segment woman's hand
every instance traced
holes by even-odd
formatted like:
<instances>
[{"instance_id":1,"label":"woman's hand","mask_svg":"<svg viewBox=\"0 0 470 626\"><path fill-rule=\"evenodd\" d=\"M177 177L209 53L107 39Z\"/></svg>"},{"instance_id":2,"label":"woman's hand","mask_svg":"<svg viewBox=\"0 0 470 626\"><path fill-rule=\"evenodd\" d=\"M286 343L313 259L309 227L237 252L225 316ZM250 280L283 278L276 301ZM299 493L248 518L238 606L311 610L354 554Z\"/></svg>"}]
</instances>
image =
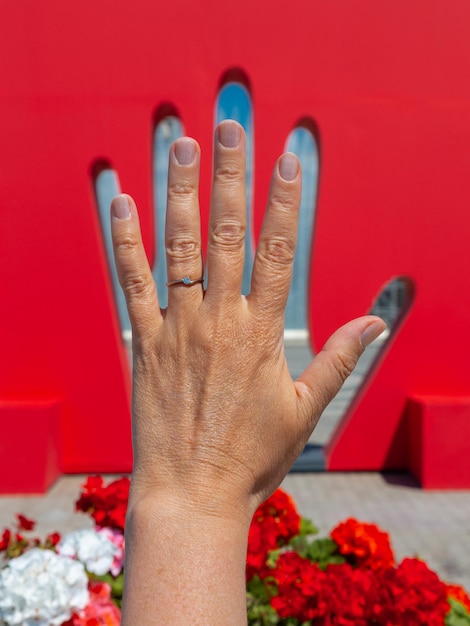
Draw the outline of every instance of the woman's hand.
<instances>
[{"instance_id":1,"label":"woman's hand","mask_svg":"<svg viewBox=\"0 0 470 626\"><path fill-rule=\"evenodd\" d=\"M134 378L133 419L134 466L129 513L162 502L166 511L208 520L212 529L219 521L247 529L255 508L278 486L306 443L321 414L354 367L365 346L383 331L385 324L378 318L369 316L354 320L336 332L298 380L292 381L285 359L283 344L284 317L295 252L301 191L301 170L295 155L283 154L274 167L268 203L255 257L250 295L241 296L246 225L245 188L245 137L242 129L236 122L224 121L215 131L214 171L207 254L207 285L176 283L169 287L168 309L161 312L152 276L142 244L137 210L130 196L120 195L112 203L112 228L117 269L126 298L133 331ZM195 281L203 276L198 193L200 150L194 139L181 138L170 149L166 239L168 282L188 277ZM185 623L168 618L168 622L149 621L144 623ZM221 620L202 624L239 623Z\"/></svg>"}]
</instances>

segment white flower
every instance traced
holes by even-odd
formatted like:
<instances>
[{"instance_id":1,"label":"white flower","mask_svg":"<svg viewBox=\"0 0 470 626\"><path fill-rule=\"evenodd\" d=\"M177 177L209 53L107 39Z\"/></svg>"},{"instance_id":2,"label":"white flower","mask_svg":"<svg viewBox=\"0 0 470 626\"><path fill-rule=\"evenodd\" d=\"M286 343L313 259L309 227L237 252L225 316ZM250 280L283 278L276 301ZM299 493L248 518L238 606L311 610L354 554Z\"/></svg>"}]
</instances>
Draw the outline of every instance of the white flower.
<instances>
[{"instance_id":1,"label":"white flower","mask_svg":"<svg viewBox=\"0 0 470 626\"><path fill-rule=\"evenodd\" d=\"M106 537L113 543L117 551L114 558L113 564L110 569L111 574L116 577L119 575L123 568L124 562L125 541L123 533L119 530L106 527L98 528L97 532L104 535Z\"/></svg>"},{"instance_id":2,"label":"white flower","mask_svg":"<svg viewBox=\"0 0 470 626\"><path fill-rule=\"evenodd\" d=\"M89 602L88 579L82 563L57 555L53 551L34 548L11 560L0 572L0 622L12 626L59 626L69 619L74 611L82 610Z\"/></svg>"},{"instance_id":3,"label":"white flower","mask_svg":"<svg viewBox=\"0 0 470 626\"><path fill-rule=\"evenodd\" d=\"M88 571L97 575L102 575L109 572L119 551L112 541L104 535L93 529L85 529L65 534L56 547L57 552L62 555L77 559L83 563Z\"/></svg>"}]
</instances>

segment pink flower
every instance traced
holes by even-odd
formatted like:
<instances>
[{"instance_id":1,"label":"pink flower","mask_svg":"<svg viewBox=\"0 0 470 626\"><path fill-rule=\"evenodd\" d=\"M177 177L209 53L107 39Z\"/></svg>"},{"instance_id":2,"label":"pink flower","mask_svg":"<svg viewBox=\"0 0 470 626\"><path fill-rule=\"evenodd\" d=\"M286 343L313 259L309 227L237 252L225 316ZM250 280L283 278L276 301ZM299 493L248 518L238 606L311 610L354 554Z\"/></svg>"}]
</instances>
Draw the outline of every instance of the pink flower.
<instances>
[{"instance_id":1,"label":"pink flower","mask_svg":"<svg viewBox=\"0 0 470 626\"><path fill-rule=\"evenodd\" d=\"M71 619L62 626L120 626L121 620L121 613L119 609L111 600L111 587L106 583L95 581L89 583L90 600L86 607L77 613L73 614Z\"/></svg>"},{"instance_id":2,"label":"pink flower","mask_svg":"<svg viewBox=\"0 0 470 626\"><path fill-rule=\"evenodd\" d=\"M124 535L120 530L105 527L98 529L98 533L103 535L114 544L116 550L113 562L110 569L111 574L116 578L121 572L124 565L124 550L125 546Z\"/></svg>"}]
</instances>

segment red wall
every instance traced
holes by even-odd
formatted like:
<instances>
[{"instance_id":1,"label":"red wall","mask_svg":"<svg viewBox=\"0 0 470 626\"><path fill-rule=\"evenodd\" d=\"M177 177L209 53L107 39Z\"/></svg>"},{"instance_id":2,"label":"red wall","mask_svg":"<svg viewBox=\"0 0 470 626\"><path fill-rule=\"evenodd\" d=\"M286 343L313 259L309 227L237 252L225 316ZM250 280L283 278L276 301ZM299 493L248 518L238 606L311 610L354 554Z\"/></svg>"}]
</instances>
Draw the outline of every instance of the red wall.
<instances>
[{"instance_id":1,"label":"red wall","mask_svg":"<svg viewBox=\"0 0 470 626\"><path fill-rule=\"evenodd\" d=\"M368 310L375 295L392 276L407 276L414 285L414 303L369 382L326 451L329 469L369 469L407 467L414 452L409 449L407 402L412 395L450 397L470 403L470 333L466 330L470 306L469 260L470 216L470 4L465 0L397 0L385 3L374 0L296 0L290 2L215 1L158 3L150 0L87 0L77 3L49 0L1 1L0 46L0 333L0 491L45 489L59 472L129 471L132 463L129 430L130 374L121 340L95 204L91 171L96 160L105 159L118 171L123 190L132 193L140 206L148 253L152 257L151 156L154 114L164 102L176 107L188 133L198 139L203 149L202 202L207 217L214 102L224 73L231 68L241 68L249 78L254 109L256 233L260 225L271 168L291 129L304 117L315 122L320 148L320 179L311 280L311 330L317 348L337 325ZM469 419L454 430L449 444L458 454L470 434ZM463 468L461 486L470 486L470 466ZM52 444L59 452L54 462L45 452Z\"/></svg>"}]
</instances>

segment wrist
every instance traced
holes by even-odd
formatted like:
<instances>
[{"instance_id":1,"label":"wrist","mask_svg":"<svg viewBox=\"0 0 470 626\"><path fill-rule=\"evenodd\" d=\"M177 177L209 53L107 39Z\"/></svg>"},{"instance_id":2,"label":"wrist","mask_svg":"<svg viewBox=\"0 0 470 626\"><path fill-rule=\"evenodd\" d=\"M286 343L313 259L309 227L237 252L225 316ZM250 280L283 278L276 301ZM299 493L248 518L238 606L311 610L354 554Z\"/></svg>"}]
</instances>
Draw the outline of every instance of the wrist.
<instances>
[{"instance_id":1,"label":"wrist","mask_svg":"<svg viewBox=\"0 0 470 626\"><path fill-rule=\"evenodd\" d=\"M174 495L168 496L160 492L144 493L137 491L131 496L126 525L126 578L122 624L159 625L185 626L189 623L204 626L239 626L246 623L245 573L247 540L250 520L247 516L227 517L218 511L207 511L190 501L182 501ZM206 596L201 604L201 589L207 589ZM179 608L175 619L175 606Z\"/></svg>"},{"instance_id":2,"label":"wrist","mask_svg":"<svg viewBox=\"0 0 470 626\"><path fill-rule=\"evenodd\" d=\"M244 528L248 531L253 515L259 503L257 499L233 495L229 485L223 489L207 485L186 487L180 490L177 485L167 486L143 483L134 479L131 482L128 506L128 516L134 515L164 518L175 522L186 519L215 528L235 525L238 529Z\"/></svg>"}]
</instances>

